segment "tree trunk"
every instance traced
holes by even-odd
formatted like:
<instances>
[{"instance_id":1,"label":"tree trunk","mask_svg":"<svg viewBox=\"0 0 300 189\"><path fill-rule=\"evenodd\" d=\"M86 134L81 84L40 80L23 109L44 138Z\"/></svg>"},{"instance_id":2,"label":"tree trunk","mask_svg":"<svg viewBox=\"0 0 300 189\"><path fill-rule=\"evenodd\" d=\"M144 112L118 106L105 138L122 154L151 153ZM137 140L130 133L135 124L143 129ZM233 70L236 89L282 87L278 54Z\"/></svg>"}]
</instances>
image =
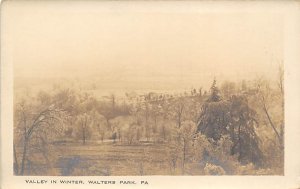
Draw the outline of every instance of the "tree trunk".
<instances>
[{"instance_id":1,"label":"tree trunk","mask_svg":"<svg viewBox=\"0 0 300 189\"><path fill-rule=\"evenodd\" d=\"M13 148L14 160L14 174L17 175L19 174L19 165L16 151L15 144L13 144Z\"/></svg>"},{"instance_id":2,"label":"tree trunk","mask_svg":"<svg viewBox=\"0 0 300 189\"><path fill-rule=\"evenodd\" d=\"M183 160L182 169L182 173L183 175L185 171L185 167L186 153L186 139L183 139Z\"/></svg>"},{"instance_id":3,"label":"tree trunk","mask_svg":"<svg viewBox=\"0 0 300 189\"><path fill-rule=\"evenodd\" d=\"M238 132L238 136L239 150L239 159L238 157L239 161L241 161L242 158L241 153L241 139L240 135L241 131L241 124L239 124Z\"/></svg>"},{"instance_id":4,"label":"tree trunk","mask_svg":"<svg viewBox=\"0 0 300 189\"><path fill-rule=\"evenodd\" d=\"M272 121L267 109L265 105L263 105L263 109L265 113L267 116L269 122L277 137L280 145L282 144L281 138L275 126Z\"/></svg>"},{"instance_id":5,"label":"tree trunk","mask_svg":"<svg viewBox=\"0 0 300 189\"><path fill-rule=\"evenodd\" d=\"M112 130L112 129L109 122L109 118L106 118L107 126L107 127L111 132Z\"/></svg>"},{"instance_id":6,"label":"tree trunk","mask_svg":"<svg viewBox=\"0 0 300 189\"><path fill-rule=\"evenodd\" d=\"M83 144L84 146L86 142L85 129L83 129Z\"/></svg>"},{"instance_id":7,"label":"tree trunk","mask_svg":"<svg viewBox=\"0 0 300 189\"><path fill-rule=\"evenodd\" d=\"M179 109L177 113L178 119L178 128L181 128L182 116L182 111L180 106Z\"/></svg>"},{"instance_id":8,"label":"tree trunk","mask_svg":"<svg viewBox=\"0 0 300 189\"><path fill-rule=\"evenodd\" d=\"M23 153L21 166L21 170L20 175L24 175L25 168L25 164L27 153L28 138L27 137L25 133L24 142ZM25 132L26 134L26 130L25 128Z\"/></svg>"}]
</instances>

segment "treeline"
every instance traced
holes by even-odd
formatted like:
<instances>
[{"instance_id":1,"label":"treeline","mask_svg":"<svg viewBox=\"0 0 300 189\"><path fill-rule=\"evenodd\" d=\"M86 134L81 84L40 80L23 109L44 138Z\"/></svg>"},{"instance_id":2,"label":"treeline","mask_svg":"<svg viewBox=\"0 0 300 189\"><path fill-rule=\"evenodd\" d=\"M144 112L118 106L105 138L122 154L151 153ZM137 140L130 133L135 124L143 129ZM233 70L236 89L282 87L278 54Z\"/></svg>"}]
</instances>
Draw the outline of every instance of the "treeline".
<instances>
[{"instance_id":1,"label":"treeline","mask_svg":"<svg viewBox=\"0 0 300 189\"><path fill-rule=\"evenodd\" d=\"M105 98L98 98L86 92L80 92L75 89L58 89L50 91L40 91L35 96L25 95L15 98L14 119L14 171L15 175L29 174L33 170L37 160L43 159L44 165L51 167L55 158L55 146L70 143L86 146L93 143L107 143L131 145L152 143L164 145L167 149L164 161L168 163L171 174L283 174L284 109L283 88L283 82L282 78L273 83L263 79L237 83L227 81L218 86L215 79L209 90L205 91L201 88L178 94L167 94L149 93L142 95L127 94L121 99L113 94Z\"/></svg>"}]
</instances>

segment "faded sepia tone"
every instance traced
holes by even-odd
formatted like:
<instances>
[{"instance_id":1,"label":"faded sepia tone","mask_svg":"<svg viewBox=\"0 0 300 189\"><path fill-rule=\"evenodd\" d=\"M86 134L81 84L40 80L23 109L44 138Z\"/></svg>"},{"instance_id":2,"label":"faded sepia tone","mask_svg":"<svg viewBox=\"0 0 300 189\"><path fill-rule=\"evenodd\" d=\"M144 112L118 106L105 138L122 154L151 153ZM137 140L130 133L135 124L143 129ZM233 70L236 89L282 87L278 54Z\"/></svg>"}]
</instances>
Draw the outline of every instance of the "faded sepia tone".
<instances>
[{"instance_id":1,"label":"faded sepia tone","mask_svg":"<svg viewBox=\"0 0 300 189\"><path fill-rule=\"evenodd\" d=\"M14 167L14 175L55 175L59 176L136 175L284 175L284 102L283 67L283 24L282 15L274 13L205 13L182 11L139 11L131 7L103 6L99 3L89 9L79 9L63 6L49 6L45 8L40 4L16 4L7 15L13 19L9 24L11 30L10 39L13 44L14 86L14 141L13 145Z\"/></svg>"}]
</instances>

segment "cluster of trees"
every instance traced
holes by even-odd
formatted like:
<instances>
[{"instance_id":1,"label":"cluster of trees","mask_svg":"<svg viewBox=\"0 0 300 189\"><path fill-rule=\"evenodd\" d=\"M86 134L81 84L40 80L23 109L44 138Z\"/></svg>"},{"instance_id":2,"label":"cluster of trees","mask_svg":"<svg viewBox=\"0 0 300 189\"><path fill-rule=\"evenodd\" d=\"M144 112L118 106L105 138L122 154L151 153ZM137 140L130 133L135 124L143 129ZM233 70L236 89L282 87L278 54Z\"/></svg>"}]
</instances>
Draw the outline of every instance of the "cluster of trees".
<instances>
[{"instance_id":1,"label":"cluster of trees","mask_svg":"<svg viewBox=\"0 0 300 189\"><path fill-rule=\"evenodd\" d=\"M44 165L52 166L55 153L60 153L55 150L55 145L65 143L77 143L81 145L87 145L96 141L103 143L120 143L129 145L147 143L156 143L168 146L168 154L165 161L169 164L171 174L257 174L249 170L269 170L265 174L283 174L284 126L284 91L282 71L278 83L272 82L262 79L240 83L224 82L219 88L215 79L209 91L198 90L194 89L179 95L173 94L160 94L150 93L143 95L126 95L121 100L113 94L105 98L100 99L90 94L69 89L57 89L50 92L41 91L34 96L23 95L15 100L14 117L14 174L19 175L30 174L34 169L36 159L44 161ZM245 166L248 166L248 171L244 172ZM141 167L139 172L144 172Z\"/></svg>"}]
</instances>

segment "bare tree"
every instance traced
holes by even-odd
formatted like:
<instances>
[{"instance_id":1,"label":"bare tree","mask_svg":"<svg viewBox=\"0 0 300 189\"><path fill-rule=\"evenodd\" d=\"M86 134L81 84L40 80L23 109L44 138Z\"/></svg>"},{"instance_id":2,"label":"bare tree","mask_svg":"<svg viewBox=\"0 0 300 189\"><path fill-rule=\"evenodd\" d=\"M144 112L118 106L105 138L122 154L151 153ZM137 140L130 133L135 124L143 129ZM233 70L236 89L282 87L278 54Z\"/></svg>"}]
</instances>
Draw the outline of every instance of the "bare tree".
<instances>
[{"instance_id":1,"label":"bare tree","mask_svg":"<svg viewBox=\"0 0 300 189\"><path fill-rule=\"evenodd\" d=\"M229 99L230 97L236 93L236 87L234 82L233 82L226 81L222 83L221 90L222 93L225 98L225 99Z\"/></svg>"},{"instance_id":2,"label":"bare tree","mask_svg":"<svg viewBox=\"0 0 300 189\"><path fill-rule=\"evenodd\" d=\"M149 141L151 137L151 130L149 121L151 110L151 104L147 101L150 99L146 98L146 100L141 104L141 108L144 119L145 133L145 134L147 141Z\"/></svg>"},{"instance_id":3,"label":"bare tree","mask_svg":"<svg viewBox=\"0 0 300 189\"><path fill-rule=\"evenodd\" d=\"M83 146L84 145L86 144L86 140L90 137L90 131L91 121L91 117L86 113L83 114L78 116L77 120L78 128L78 137L79 135L82 141Z\"/></svg>"},{"instance_id":4,"label":"bare tree","mask_svg":"<svg viewBox=\"0 0 300 189\"><path fill-rule=\"evenodd\" d=\"M278 86L280 90L282 96L284 96L284 69L282 63L279 65L278 74Z\"/></svg>"},{"instance_id":5,"label":"bare tree","mask_svg":"<svg viewBox=\"0 0 300 189\"><path fill-rule=\"evenodd\" d=\"M49 136L55 134L61 133L61 127L63 120L67 113L61 109L56 108L54 104L42 110L38 111L33 111L33 107L28 106L24 100L18 106L16 110L17 122L16 128L20 135L23 146L23 150L22 148L21 153L20 167L19 162L17 157L15 143L14 146L14 152L15 166L16 164L15 170L15 174L24 175L25 172L26 162L28 162L28 158L29 154L28 153L30 147L30 141L35 137L44 140L41 134L47 132Z\"/></svg>"},{"instance_id":6,"label":"bare tree","mask_svg":"<svg viewBox=\"0 0 300 189\"><path fill-rule=\"evenodd\" d=\"M184 97L179 97L178 99L172 100L168 103L170 103L167 111L169 112L171 117L176 120L175 121L178 129L179 128L180 128L182 123L184 120L185 101Z\"/></svg>"},{"instance_id":7,"label":"bare tree","mask_svg":"<svg viewBox=\"0 0 300 189\"><path fill-rule=\"evenodd\" d=\"M96 130L97 129L100 136L101 141L102 141L103 143L106 132L105 117L97 112L98 111L93 111L92 114L92 120L93 118L92 122L94 123L92 123L95 128L96 126Z\"/></svg>"},{"instance_id":8,"label":"bare tree","mask_svg":"<svg viewBox=\"0 0 300 189\"><path fill-rule=\"evenodd\" d=\"M283 139L278 130L278 126L276 125L275 124L272 117L270 113L270 103L272 95L272 90L270 87L269 82L260 78L256 82L256 86L257 88L259 101L261 105L262 109L266 116L268 121L274 132L277 138L280 145L280 147L283 143Z\"/></svg>"},{"instance_id":9,"label":"bare tree","mask_svg":"<svg viewBox=\"0 0 300 189\"><path fill-rule=\"evenodd\" d=\"M109 102L107 103L105 102L100 104L99 108L98 106L98 111L104 116L106 120L107 127L112 133L113 129L110 122L112 119L118 116L116 100L116 96L113 94L112 93L109 97Z\"/></svg>"},{"instance_id":10,"label":"bare tree","mask_svg":"<svg viewBox=\"0 0 300 189\"><path fill-rule=\"evenodd\" d=\"M284 103L284 70L282 62L281 62L279 66L278 73L278 86L280 90L281 107L282 111L282 113L283 117L285 112ZM284 139L284 122L283 120L280 126L280 134L283 141Z\"/></svg>"},{"instance_id":11,"label":"bare tree","mask_svg":"<svg viewBox=\"0 0 300 189\"><path fill-rule=\"evenodd\" d=\"M99 131L101 141L103 142L104 140L106 131L104 127L99 124L101 123L97 123L98 133Z\"/></svg>"},{"instance_id":12,"label":"bare tree","mask_svg":"<svg viewBox=\"0 0 300 189\"><path fill-rule=\"evenodd\" d=\"M188 151L194 137L196 133L196 125L194 122L190 121L184 121L182 124L182 126L179 131L180 132L179 134L181 139L182 147L182 172L184 175L185 171L185 165L187 158Z\"/></svg>"},{"instance_id":13,"label":"bare tree","mask_svg":"<svg viewBox=\"0 0 300 189\"><path fill-rule=\"evenodd\" d=\"M114 115L116 104L116 96L113 94L112 93L110 97L111 103L111 110Z\"/></svg>"}]
</instances>

